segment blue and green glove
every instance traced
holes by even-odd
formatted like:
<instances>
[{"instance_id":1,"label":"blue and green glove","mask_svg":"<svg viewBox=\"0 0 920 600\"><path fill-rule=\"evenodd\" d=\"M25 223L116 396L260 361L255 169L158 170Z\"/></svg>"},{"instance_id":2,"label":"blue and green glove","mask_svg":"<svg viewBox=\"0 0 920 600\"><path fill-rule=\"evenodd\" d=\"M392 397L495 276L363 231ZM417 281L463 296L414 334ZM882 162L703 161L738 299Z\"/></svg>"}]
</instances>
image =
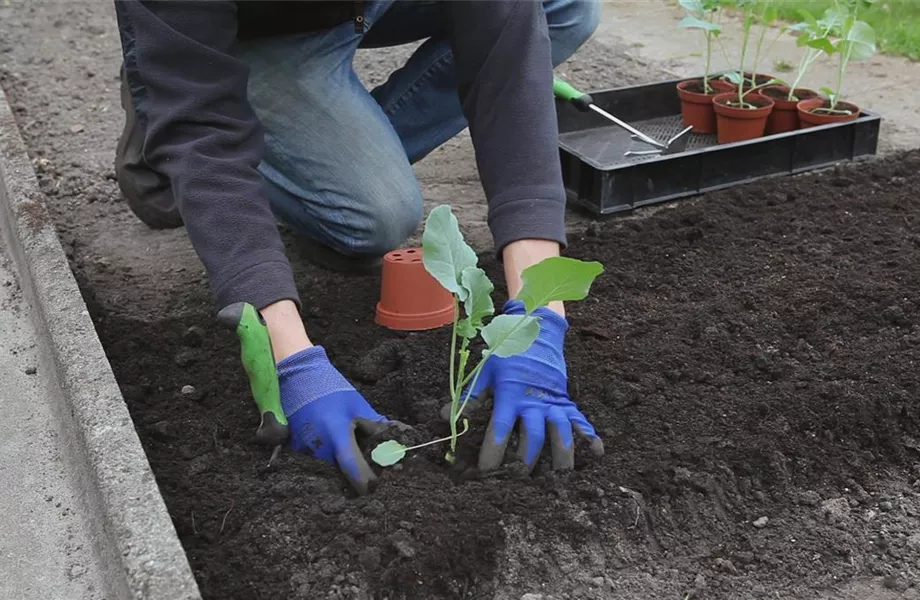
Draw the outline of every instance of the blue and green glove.
<instances>
[{"instance_id":1,"label":"blue and green glove","mask_svg":"<svg viewBox=\"0 0 920 600\"><path fill-rule=\"evenodd\" d=\"M540 318L540 332L535 342L525 352L505 358L493 356L488 359L469 397L480 402L491 393L493 400L493 412L479 456L479 470L487 471L499 467L503 461L510 435L516 423L520 420L518 456L530 470L534 468L544 446L547 429L549 433L553 469L570 469L574 467L574 435L579 435L590 441L592 454L599 456L604 453L603 443L590 423L569 396L566 364L564 354L564 342L568 324L565 318L548 308L539 308L532 314ZM504 305L503 314L525 315L524 303L518 300L510 300Z\"/></svg>"},{"instance_id":2,"label":"blue and green glove","mask_svg":"<svg viewBox=\"0 0 920 600\"><path fill-rule=\"evenodd\" d=\"M286 357L277 364L282 409L289 422L292 451L308 454L337 466L358 494L367 494L377 478L359 449L355 435L356 429L368 435L376 435L391 425L398 424L377 413L364 398L330 362L323 346L315 346Z\"/></svg>"}]
</instances>

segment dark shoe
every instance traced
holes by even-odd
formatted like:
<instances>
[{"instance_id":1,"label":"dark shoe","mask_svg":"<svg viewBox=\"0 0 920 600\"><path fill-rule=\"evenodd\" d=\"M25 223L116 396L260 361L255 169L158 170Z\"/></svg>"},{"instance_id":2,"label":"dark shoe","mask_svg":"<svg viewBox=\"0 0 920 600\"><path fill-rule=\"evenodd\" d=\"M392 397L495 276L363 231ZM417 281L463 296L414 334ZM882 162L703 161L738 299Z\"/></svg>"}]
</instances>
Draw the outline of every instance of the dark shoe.
<instances>
[{"instance_id":1,"label":"dark shoe","mask_svg":"<svg viewBox=\"0 0 920 600\"><path fill-rule=\"evenodd\" d=\"M156 229L171 229L181 227L183 223L174 198L168 178L150 169L144 161L143 154L144 132L137 121L126 76L124 64L121 69L121 105L125 112L125 126L117 145L115 161L115 173L118 184L130 208L140 220L150 227Z\"/></svg>"},{"instance_id":2,"label":"dark shoe","mask_svg":"<svg viewBox=\"0 0 920 600\"><path fill-rule=\"evenodd\" d=\"M312 264L323 269L334 272L358 275L372 275L377 273L381 270L382 260L380 256L366 255L355 255L351 256L340 253L325 245L297 236L294 246L297 256L306 260Z\"/></svg>"}]
</instances>

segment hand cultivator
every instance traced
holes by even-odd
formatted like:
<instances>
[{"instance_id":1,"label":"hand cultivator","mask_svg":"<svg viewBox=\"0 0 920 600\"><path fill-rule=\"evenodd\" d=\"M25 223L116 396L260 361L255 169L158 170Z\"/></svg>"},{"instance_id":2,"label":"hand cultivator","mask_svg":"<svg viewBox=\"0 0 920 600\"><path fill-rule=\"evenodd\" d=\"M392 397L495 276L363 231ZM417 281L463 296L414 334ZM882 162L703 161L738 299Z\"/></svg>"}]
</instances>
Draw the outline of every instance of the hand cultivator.
<instances>
[{"instance_id":1,"label":"hand cultivator","mask_svg":"<svg viewBox=\"0 0 920 600\"><path fill-rule=\"evenodd\" d=\"M593 111L614 123L632 134L632 139L651 145L655 149L635 151L630 150L625 152L623 156L666 155L681 152L686 149L693 126L687 127L665 142L661 142L647 135L597 106L590 95L578 90L570 84L558 78L554 78L553 90L555 96L559 99L570 103L579 110L584 112Z\"/></svg>"}]
</instances>

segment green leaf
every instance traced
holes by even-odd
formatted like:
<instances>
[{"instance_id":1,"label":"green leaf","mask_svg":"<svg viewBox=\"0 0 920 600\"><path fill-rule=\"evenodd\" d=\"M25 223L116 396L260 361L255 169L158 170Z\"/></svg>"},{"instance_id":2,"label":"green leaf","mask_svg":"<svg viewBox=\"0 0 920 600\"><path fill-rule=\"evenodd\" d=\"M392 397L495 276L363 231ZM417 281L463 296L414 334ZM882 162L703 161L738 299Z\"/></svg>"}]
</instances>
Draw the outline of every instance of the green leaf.
<instances>
[{"instance_id":1,"label":"green leaf","mask_svg":"<svg viewBox=\"0 0 920 600\"><path fill-rule=\"evenodd\" d=\"M721 77L736 85L741 85L743 78L740 72L730 72L725 74Z\"/></svg>"},{"instance_id":2,"label":"green leaf","mask_svg":"<svg viewBox=\"0 0 920 600\"><path fill-rule=\"evenodd\" d=\"M704 12L704 8L702 0L679 0L679 4L686 10L691 13L696 14L701 14Z\"/></svg>"},{"instance_id":3,"label":"green leaf","mask_svg":"<svg viewBox=\"0 0 920 600\"><path fill-rule=\"evenodd\" d=\"M836 103L837 95L838 95L836 91L828 87L821 87L820 90L825 96L827 96L831 103L834 104Z\"/></svg>"},{"instance_id":4,"label":"green leaf","mask_svg":"<svg viewBox=\"0 0 920 600\"><path fill-rule=\"evenodd\" d=\"M822 38L810 39L806 41L804 45L821 51L828 55L833 55L836 50L834 45L829 38L823 36Z\"/></svg>"},{"instance_id":5,"label":"green leaf","mask_svg":"<svg viewBox=\"0 0 920 600\"><path fill-rule=\"evenodd\" d=\"M868 24L863 21L855 21L847 32L846 38L841 41L840 51L843 53L849 53L849 60L854 61L862 61L866 60L874 55L876 51L876 37L874 29Z\"/></svg>"},{"instance_id":6,"label":"green leaf","mask_svg":"<svg viewBox=\"0 0 920 600\"><path fill-rule=\"evenodd\" d=\"M466 244L460 231L458 222L449 205L440 205L433 209L427 218L423 234L423 260L426 270L446 289L457 296L462 300L466 300L467 290L461 285L461 274L465 269L476 266L478 259L474 251Z\"/></svg>"},{"instance_id":7,"label":"green leaf","mask_svg":"<svg viewBox=\"0 0 920 600\"><path fill-rule=\"evenodd\" d=\"M477 329L481 327L483 318L490 316L494 313L494 306L491 296L494 286L483 269L477 267L468 267L461 273L461 284L468 293L464 304L464 308L471 325Z\"/></svg>"},{"instance_id":8,"label":"green leaf","mask_svg":"<svg viewBox=\"0 0 920 600\"><path fill-rule=\"evenodd\" d=\"M539 334L538 319L532 316L503 314L496 317L482 329L481 334L488 347L488 351L497 356L504 358L525 352L533 343Z\"/></svg>"},{"instance_id":9,"label":"green leaf","mask_svg":"<svg viewBox=\"0 0 920 600\"><path fill-rule=\"evenodd\" d=\"M475 336L477 332L477 328L473 326L469 318L465 318L458 321L457 326L457 331L458 335L466 339L471 339Z\"/></svg>"},{"instance_id":10,"label":"green leaf","mask_svg":"<svg viewBox=\"0 0 920 600\"><path fill-rule=\"evenodd\" d=\"M404 458L408 448L404 445L394 440L388 440L377 445L371 453L371 457L374 462L382 467L386 467L395 464Z\"/></svg>"},{"instance_id":11,"label":"green leaf","mask_svg":"<svg viewBox=\"0 0 920 600\"><path fill-rule=\"evenodd\" d=\"M761 22L766 25L770 25L774 23L777 19L779 15L778 11L778 7L772 4L768 4L765 8L761 16Z\"/></svg>"},{"instance_id":12,"label":"green leaf","mask_svg":"<svg viewBox=\"0 0 920 600\"><path fill-rule=\"evenodd\" d=\"M685 28L700 29L710 31L719 31L722 29L718 25L691 15L687 15L678 23L678 27Z\"/></svg>"},{"instance_id":13,"label":"green leaf","mask_svg":"<svg viewBox=\"0 0 920 600\"><path fill-rule=\"evenodd\" d=\"M587 262L565 257L550 257L524 270L521 275L523 286L516 298L524 302L527 313L554 301L571 301L580 300L586 297L594 280L603 270L603 266L598 262Z\"/></svg>"}]
</instances>

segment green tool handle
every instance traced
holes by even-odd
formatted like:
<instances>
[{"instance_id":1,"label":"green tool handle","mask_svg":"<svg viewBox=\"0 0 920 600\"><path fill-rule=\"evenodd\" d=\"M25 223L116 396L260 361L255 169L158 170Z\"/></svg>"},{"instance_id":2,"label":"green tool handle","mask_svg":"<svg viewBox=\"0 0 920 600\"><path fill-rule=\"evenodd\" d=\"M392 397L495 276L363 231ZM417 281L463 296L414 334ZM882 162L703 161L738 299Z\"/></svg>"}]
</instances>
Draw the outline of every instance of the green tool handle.
<instances>
[{"instance_id":1,"label":"green tool handle","mask_svg":"<svg viewBox=\"0 0 920 600\"><path fill-rule=\"evenodd\" d=\"M593 100L589 94L583 93L567 82L557 77L554 77L553 86L554 96L559 99L570 103L579 110L584 112L588 111L593 103Z\"/></svg>"},{"instance_id":2,"label":"green tool handle","mask_svg":"<svg viewBox=\"0 0 920 600\"><path fill-rule=\"evenodd\" d=\"M256 433L257 441L273 446L279 446L288 439L289 427L281 406L279 383L269 333L264 320L254 306L248 303L241 302L229 305L218 313L217 320L235 331L241 343L241 359L249 380L251 392L261 416L261 420Z\"/></svg>"}]
</instances>

